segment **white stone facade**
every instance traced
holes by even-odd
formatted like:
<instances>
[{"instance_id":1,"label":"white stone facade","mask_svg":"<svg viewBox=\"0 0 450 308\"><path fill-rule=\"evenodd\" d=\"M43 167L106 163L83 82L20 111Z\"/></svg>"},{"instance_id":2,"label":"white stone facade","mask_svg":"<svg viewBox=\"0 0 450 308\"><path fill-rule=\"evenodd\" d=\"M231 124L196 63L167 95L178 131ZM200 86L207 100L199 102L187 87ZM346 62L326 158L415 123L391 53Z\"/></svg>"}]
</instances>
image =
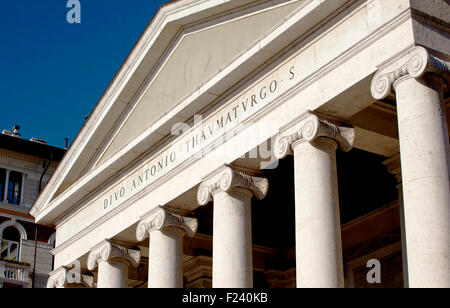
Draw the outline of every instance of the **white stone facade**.
<instances>
[{"instance_id":1,"label":"white stone facade","mask_svg":"<svg viewBox=\"0 0 450 308\"><path fill-rule=\"evenodd\" d=\"M239 1L186 0L166 4L158 12L99 103L31 211L39 223L56 226L58 242L54 251L56 270L49 286L67 286L73 284L63 279L68 267L75 262L80 263L78 287L90 268L97 280L97 286L126 287L141 274L140 266L147 267L147 286L152 287L181 287L185 277L193 277L192 267L212 276L197 283L217 287L254 287L254 273L261 265L254 263L255 246L252 242L252 212L266 196L271 186L263 166L276 166L279 159L291 156L294 176L290 183L295 201L295 249L289 253L276 252L284 258L295 255L297 287L342 287L351 285L343 254L345 243L340 217L339 188L339 184L336 154L358 149L389 159L400 152L402 185L399 204L405 286L414 287L450 287L450 221L448 109L450 5L445 1L380 0ZM86 264L104 240L122 248L122 260L109 261L95 269ZM201 246L202 217L194 217L202 206L213 208L212 237ZM272 270L266 267L263 272L274 285L292 285L294 275L291 269ZM129 250L141 251L142 259L136 269L129 267ZM190 242L196 249L212 250L212 256L185 255ZM270 141L269 158L263 157L260 146ZM261 254L267 256L274 251L266 247Z\"/></svg>"}]
</instances>

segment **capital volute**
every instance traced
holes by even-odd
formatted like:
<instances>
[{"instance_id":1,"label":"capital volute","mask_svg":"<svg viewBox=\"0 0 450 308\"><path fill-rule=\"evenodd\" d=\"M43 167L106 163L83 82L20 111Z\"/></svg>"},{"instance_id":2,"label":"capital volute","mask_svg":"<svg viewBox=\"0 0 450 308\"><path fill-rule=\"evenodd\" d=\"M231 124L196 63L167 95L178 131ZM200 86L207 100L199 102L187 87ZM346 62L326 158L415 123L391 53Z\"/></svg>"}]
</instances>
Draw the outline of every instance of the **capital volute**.
<instances>
[{"instance_id":1,"label":"capital volute","mask_svg":"<svg viewBox=\"0 0 450 308\"><path fill-rule=\"evenodd\" d=\"M125 246L121 244L113 242L109 240L104 240L99 244L92 249L88 257L88 270L94 270L99 262L111 262L111 261L128 263L134 267L138 267L141 257L141 253L139 249L132 249Z\"/></svg>"},{"instance_id":2,"label":"capital volute","mask_svg":"<svg viewBox=\"0 0 450 308\"><path fill-rule=\"evenodd\" d=\"M320 138L324 138L332 140L344 151L347 152L351 150L353 146L355 138L355 129L350 126L345 126L340 123L318 117L320 116L308 111L282 132L280 134L277 138L274 145L274 156L278 159L282 159L293 152L293 145L302 142L312 142Z\"/></svg>"},{"instance_id":3,"label":"capital volute","mask_svg":"<svg viewBox=\"0 0 450 308\"><path fill-rule=\"evenodd\" d=\"M419 47L414 47L399 57L381 67L375 75L372 81L371 90L372 95L375 99L380 100L385 99L389 94L396 83L409 78L420 78L427 74L432 74L441 77L443 81L447 86L450 81L450 62L440 59L429 52L426 48L418 46Z\"/></svg>"},{"instance_id":4,"label":"capital volute","mask_svg":"<svg viewBox=\"0 0 450 308\"><path fill-rule=\"evenodd\" d=\"M62 266L51 272L47 281L47 288L64 288L68 286L80 286L88 288L92 288L94 285L94 277L89 274L82 274L79 261L76 261L71 264L67 266Z\"/></svg>"},{"instance_id":5,"label":"capital volute","mask_svg":"<svg viewBox=\"0 0 450 308\"><path fill-rule=\"evenodd\" d=\"M245 172L237 170L230 166L225 165L214 173L200 184L197 195L197 200L199 205L203 206L209 203L213 199L213 195L218 192L227 192L234 188L248 189L258 200L263 199L267 194L269 186L268 180L266 178L259 176L252 176Z\"/></svg>"},{"instance_id":6,"label":"capital volute","mask_svg":"<svg viewBox=\"0 0 450 308\"><path fill-rule=\"evenodd\" d=\"M150 236L153 231L162 231L167 228L178 228L183 231L184 231L186 235L190 237L194 236L197 230L198 226L198 222L196 218L182 216L162 206L158 206L154 211L149 212L146 216L142 217L138 225L136 233L136 237L139 242L145 239Z\"/></svg>"}]
</instances>

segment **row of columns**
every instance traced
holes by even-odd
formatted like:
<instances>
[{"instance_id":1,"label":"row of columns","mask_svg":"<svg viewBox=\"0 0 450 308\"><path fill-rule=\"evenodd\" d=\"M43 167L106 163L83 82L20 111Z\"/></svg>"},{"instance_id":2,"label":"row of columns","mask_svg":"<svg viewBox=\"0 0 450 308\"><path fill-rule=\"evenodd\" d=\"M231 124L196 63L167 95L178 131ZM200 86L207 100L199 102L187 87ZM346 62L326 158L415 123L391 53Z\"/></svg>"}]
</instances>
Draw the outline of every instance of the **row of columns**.
<instances>
[{"instance_id":1,"label":"row of columns","mask_svg":"<svg viewBox=\"0 0 450 308\"><path fill-rule=\"evenodd\" d=\"M289 143L288 148L294 150L296 177L296 213L297 259L302 261L297 264L297 279L299 287L344 287L343 273L335 151L339 143L343 149L350 150L354 137L354 128L341 127L322 120L316 115L308 113L299 120L298 129L295 133L280 138L276 152L278 158L283 158L290 151L283 151L285 143ZM214 202L213 233L213 288L253 288L252 240L251 223L251 200L253 196L260 200L266 196L269 185L268 180L260 175L247 173L226 165L217 170L200 185L197 198L201 206ZM148 288L179 288L183 286L183 237L195 235L198 223L195 218L182 216L164 207L159 207L143 217L137 227L136 238L140 242L149 237L149 261ZM113 242L105 240L91 250L88 259L88 269L92 271L98 266L98 288L126 288L129 265L139 265L140 252Z\"/></svg>"},{"instance_id":2,"label":"row of columns","mask_svg":"<svg viewBox=\"0 0 450 308\"><path fill-rule=\"evenodd\" d=\"M448 64L433 57L425 48L415 47L396 60L380 69L374 78L372 89L373 96L377 99L384 99L394 86L397 96L403 188L403 234L409 287L450 287L450 222L449 141L443 97L449 74ZM294 154L295 182L296 255L297 287L344 287L344 283L336 159L336 150L339 146L345 152L352 148L355 137L355 129L340 122L326 120L308 111L281 133L274 147L274 155L280 160L289 154ZM243 172L226 165L205 179L199 188L197 198L200 206L214 201L213 236L213 288L253 288L252 242L251 229L251 198L263 199L268 192L268 181L260 175ZM197 220L177 214L162 206L142 218L137 229L137 240L142 241L149 236L149 287L183 287L182 265L183 235L193 236L197 228ZM98 287L125 287L128 264L136 265L139 252L106 241L90 253L88 264L89 270L99 266Z\"/></svg>"}]
</instances>

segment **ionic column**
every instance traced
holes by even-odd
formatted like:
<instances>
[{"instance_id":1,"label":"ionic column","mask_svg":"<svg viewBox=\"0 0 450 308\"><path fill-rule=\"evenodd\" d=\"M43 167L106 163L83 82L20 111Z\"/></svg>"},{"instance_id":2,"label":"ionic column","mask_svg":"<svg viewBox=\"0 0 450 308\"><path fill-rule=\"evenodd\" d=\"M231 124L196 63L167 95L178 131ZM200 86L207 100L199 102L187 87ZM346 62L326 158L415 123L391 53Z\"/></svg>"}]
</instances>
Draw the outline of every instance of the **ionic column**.
<instances>
[{"instance_id":1,"label":"ionic column","mask_svg":"<svg viewBox=\"0 0 450 308\"><path fill-rule=\"evenodd\" d=\"M280 135L274 149L276 157L283 158L291 152L294 154L295 184L296 232L297 287L308 287L333 288L344 287L343 265L337 177L336 158L336 150L339 144L343 150L347 151L351 149L355 134L353 128L340 126L319 118L318 116L308 112L299 119L295 125Z\"/></svg>"},{"instance_id":2,"label":"ionic column","mask_svg":"<svg viewBox=\"0 0 450 308\"><path fill-rule=\"evenodd\" d=\"M51 272L47 281L47 288L92 288L94 284L94 277L91 275L82 273L79 260L67 266L62 266L55 270Z\"/></svg>"},{"instance_id":3,"label":"ionic column","mask_svg":"<svg viewBox=\"0 0 450 308\"><path fill-rule=\"evenodd\" d=\"M242 172L237 172L227 165L218 170L215 174L200 185L198 192L198 201L200 205L205 205L214 200L213 229L213 288L253 288L252 240L251 215L251 199L254 194L257 199L263 199L268 192L268 179L252 176Z\"/></svg>"},{"instance_id":4,"label":"ionic column","mask_svg":"<svg viewBox=\"0 0 450 308\"><path fill-rule=\"evenodd\" d=\"M141 255L140 250L131 249L108 240L105 240L91 250L88 259L88 269L91 271L95 269L98 263L98 275L97 288L128 288L128 266L130 265L138 267Z\"/></svg>"},{"instance_id":5,"label":"ionic column","mask_svg":"<svg viewBox=\"0 0 450 308\"><path fill-rule=\"evenodd\" d=\"M193 236L197 229L198 223L197 219L179 215L163 207L159 207L142 218L137 228L137 241L142 241L148 236L150 237L149 244L149 261L148 284L148 288L183 288L183 266L182 262L183 252L183 239L184 235Z\"/></svg>"},{"instance_id":6,"label":"ionic column","mask_svg":"<svg viewBox=\"0 0 450 308\"><path fill-rule=\"evenodd\" d=\"M431 54L424 47L415 47L382 68L376 74L372 83L372 95L378 100L384 99L393 88L396 93L403 186L403 192L409 284L410 287L450 287L450 162L449 139L443 98L450 79L449 69L450 63L439 59Z\"/></svg>"}]
</instances>

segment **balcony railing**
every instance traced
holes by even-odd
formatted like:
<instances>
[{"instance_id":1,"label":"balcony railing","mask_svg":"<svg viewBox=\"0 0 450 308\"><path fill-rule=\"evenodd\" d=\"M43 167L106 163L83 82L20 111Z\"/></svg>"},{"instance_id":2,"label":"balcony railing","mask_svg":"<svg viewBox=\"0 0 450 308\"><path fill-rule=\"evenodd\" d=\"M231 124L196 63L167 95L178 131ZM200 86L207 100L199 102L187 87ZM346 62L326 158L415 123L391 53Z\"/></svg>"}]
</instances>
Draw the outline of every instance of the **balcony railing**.
<instances>
[{"instance_id":1,"label":"balcony railing","mask_svg":"<svg viewBox=\"0 0 450 308\"><path fill-rule=\"evenodd\" d=\"M15 285L28 286L30 282L29 276L29 272L30 266L22 264L11 263L7 261L0 261L0 284L4 284L6 283Z\"/></svg>"}]
</instances>

